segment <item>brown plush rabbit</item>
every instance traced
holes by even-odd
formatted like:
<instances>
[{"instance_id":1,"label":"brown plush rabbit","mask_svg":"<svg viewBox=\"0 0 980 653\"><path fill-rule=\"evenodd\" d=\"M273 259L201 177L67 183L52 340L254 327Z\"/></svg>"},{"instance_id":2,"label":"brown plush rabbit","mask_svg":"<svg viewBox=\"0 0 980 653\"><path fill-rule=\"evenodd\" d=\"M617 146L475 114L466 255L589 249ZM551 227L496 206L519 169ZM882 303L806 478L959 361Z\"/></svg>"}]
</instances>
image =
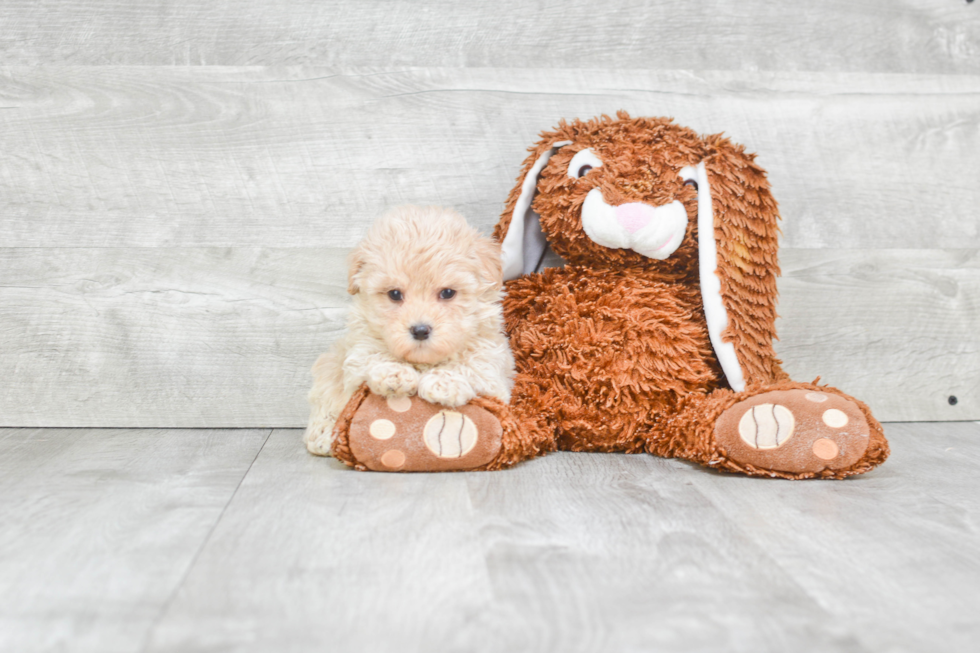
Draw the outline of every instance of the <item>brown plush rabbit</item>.
<instances>
[{"instance_id":1,"label":"brown plush rabbit","mask_svg":"<svg viewBox=\"0 0 980 653\"><path fill-rule=\"evenodd\" d=\"M889 450L881 428L866 405L834 388L789 380L774 352L778 233L778 209L764 172L744 149L719 135L703 137L664 118L631 118L621 111L615 118L563 122L533 147L494 234L502 243L506 284L505 319L519 370L511 408L529 420L544 420L537 449L557 448L578 451L647 451L659 456L679 457L728 471L789 478L839 478L867 471L885 460ZM564 268L539 269L549 246L568 263Z\"/></svg>"},{"instance_id":2,"label":"brown plush rabbit","mask_svg":"<svg viewBox=\"0 0 980 653\"><path fill-rule=\"evenodd\" d=\"M788 478L840 478L868 471L885 460L889 449L881 428L866 405L834 388L789 380L774 352L778 265L778 210L764 172L742 148L719 135L703 137L664 118L636 118L621 113L588 121L563 122L533 146L494 235L501 243L506 287L505 320L519 371L509 407L477 397L473 415L444 416L419 403L403 414L362 392L353 398L339 421L334 453L346 463L363 469L406 469L404 451L413 452L413 470L496 469L550 450L649 452L658 456L678 457L728 471ZM566 267L541 269L549 248L566 260ZM392 457L389 433L400 433L395 464L384 463ZM387 427L380 438L371 431L379 423Z\"/></svg>"}]
</instances>

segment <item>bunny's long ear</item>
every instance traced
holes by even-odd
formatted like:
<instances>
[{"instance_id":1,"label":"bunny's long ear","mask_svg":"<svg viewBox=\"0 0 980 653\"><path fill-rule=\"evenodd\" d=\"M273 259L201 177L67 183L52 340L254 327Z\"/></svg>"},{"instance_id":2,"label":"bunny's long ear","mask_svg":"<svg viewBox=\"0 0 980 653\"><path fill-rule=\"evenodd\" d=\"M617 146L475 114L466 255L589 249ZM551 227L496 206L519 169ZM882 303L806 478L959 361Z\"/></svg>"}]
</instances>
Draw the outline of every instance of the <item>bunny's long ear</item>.
<instances>
[{"instance_id":1,"label":"bunny's long ear","mask_svg":"<svg viewBox=\"0 0 980 653\"><path fill-rule=\"evenodd\" d=\"M731 387L738 391L750 386L769 383L785 377L774 351L778 267L778 207L771 193L765 171L754 162L755 156L720 135L705 138L706 158L696 169L699 191L699 259L701 291L711 342Z\"/></svg>"},{"instance_id":2,"label":"bunny's long ear","mask_svg":"<svg viewBox=\"0 0 980 653\"><path fill-rule=\"evenodd\" d=\"M541 172L555 152L572 141L566 141L542 143L525 163L519 184L512 192L508 199L507 208L495 230L494 235L500 241L504 280L510 280L525 274L537 272L548 249L547 240L540 226L540 217L531 207L537 188L537 183Z\"/></svg>"},{"instance_id":3,"label":"bunny's long ear","mask_svg":"<svg viewBox=\"0 0 980 653\"><path fill-rule=\"evenodd\" d=\"M682 177L686 180L695 181L698 192L698 241L700 289L710 341L730 387L738 392L745 389L744 373L733 343L722 336L727 333L729 325L728 308L722 297L720 276L718 274L718 244L715 237L715 220L711 184L705 163L701 161L696 167L688 166L681 170Z\"/></svg>"}]
</instances>

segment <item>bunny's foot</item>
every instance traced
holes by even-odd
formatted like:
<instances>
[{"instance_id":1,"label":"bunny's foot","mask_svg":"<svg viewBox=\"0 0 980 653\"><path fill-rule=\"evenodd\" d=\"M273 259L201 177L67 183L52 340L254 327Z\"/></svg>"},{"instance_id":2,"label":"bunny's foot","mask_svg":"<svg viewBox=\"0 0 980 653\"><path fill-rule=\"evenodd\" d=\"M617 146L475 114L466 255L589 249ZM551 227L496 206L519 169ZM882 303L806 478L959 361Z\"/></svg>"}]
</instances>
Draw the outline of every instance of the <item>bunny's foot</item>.
<instances>
[{"instance_id":1,"label":"bunny's foot","mask_svg":"<svg viewBox=\"0 0 980 653\"><path fill-rule=\"evenodd\" d=\"M736 393L729 389L720 389L706 395L692 394L684 398L677 413L663 415L650 434L647 451L655 455L687 459L715 469L750 475L796 479L820 478L839 479L869 471L884 462L890 452L882 427L865 404L830 386L782 380L770 386Z\"/></svg>"},{"instance_id":2,"label":"bunny's foot","mask_svg":"<svg viewBox=\"0 0 980 653\"><path fill-rule=\"evenodd\" d=\"M386 398L372 393L362 391L355 395L338 424L338 440L334 445L334 454L348 464L362 470L414 472L459 471L504 466L512 462L497 460L503 446L505 417L498 418L492 411L507 410L506 406L494 400L478 398L458 408L447 408L416 397L396 396Z\"/></svg>"},{"instance_id":3,"label":"bunny's foot","mask_svg":"<svg viewBox=\"0 0 980 653\"><path fill-rule=\"evenodd\" d=\"M761 393L736 403L723 412L715 424L715 440L729 461L761 471L768 470L801 475L822 475L851 469L862 459L869 447L871 428L860 407L853 400L839 394L810 389L789 389Z\"/></svg>"}]
</instances>

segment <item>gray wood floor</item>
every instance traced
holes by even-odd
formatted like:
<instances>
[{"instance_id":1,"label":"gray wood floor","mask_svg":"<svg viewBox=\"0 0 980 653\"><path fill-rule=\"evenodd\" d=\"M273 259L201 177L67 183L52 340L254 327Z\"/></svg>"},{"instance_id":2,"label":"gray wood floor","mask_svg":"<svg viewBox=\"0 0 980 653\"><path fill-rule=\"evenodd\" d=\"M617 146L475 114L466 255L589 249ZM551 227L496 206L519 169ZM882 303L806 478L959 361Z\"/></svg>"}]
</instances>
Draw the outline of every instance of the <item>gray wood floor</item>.
<instances>
[{"instance_id":1,"label":"gray wood floor","mask_svg":"<svg viewBox=\"0 0 980 653\"><path fill-rule=\"evenodd\" d=\"M0 651L612 651L974 651L980 632L980 476L980 423L886 424L894 448L891 460L878 471L843 482L791 482L722 475L684 463L639 455L556 454L503 472L430 475L360 474L304 453L298 430L208 430L0 429Z\"/></svg>"}]
</instances>

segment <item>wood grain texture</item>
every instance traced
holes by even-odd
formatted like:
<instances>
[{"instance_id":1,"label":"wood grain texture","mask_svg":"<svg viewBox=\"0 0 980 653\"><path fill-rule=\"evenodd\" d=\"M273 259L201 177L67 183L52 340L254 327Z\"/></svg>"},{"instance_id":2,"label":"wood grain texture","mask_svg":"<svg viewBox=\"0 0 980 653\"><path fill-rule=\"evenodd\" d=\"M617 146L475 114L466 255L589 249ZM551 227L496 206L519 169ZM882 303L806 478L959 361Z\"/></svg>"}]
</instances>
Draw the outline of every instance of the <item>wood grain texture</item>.
<instances>
[{"instance_id":1,"label":"wood grain texture","mask_svg":"<svg viewBox=\"0 0 980 653\"><path fill-rule=\"evenodd\" d=\"M779 282L780 293L777 352L793 379L808 381L820 375L822 382L832 384L867 402L880 420L980 420L980 253L977 249L960 250L787 250L781 256L783 275Z\"/></svg>"},{"instance_id":2,"label":"wood grain texture","mask_svg":"<svg viewBox=\"0 0 980 653\"><path fill-rule=\"evenodd\" d=\"M254 248L42 249L0 249L0 329L5 344L0 354L0 375L7 381L0 399L0 425L27 426L261 427L305 425L311 364L341 332L347 303L345 249ZM783 250L778 353L794 379L811 380L816 376L868 402L880 420L980 420L980 273L977 250L788 250ZM957 396L958 404L950 407L948 396Z\"/></svg>"},{"instance_id":3,"label":"wood grain texture","mask_svg":"<svg viewBox=\"0 0 980 653\"><path fill-rule=\"evenodd\" d=\"M764 0L717 0L680 4L663 0L619 0L598 5L582 0L455 2L451 0L389 2L382 0L337 1L185 0L175 2L104 3L93 0L6 0L0 13L0 64L253 65L290 64L506 67L576 67L960 73L980 73L980 11L961 0L827 0L809 3L775 3Z\"/></svg>"},{"instance_id":4,"label":"wood grain texture","mask_svg":"<svg viewBox=\"0 0 980 653\"><path fill-rule=\"evenodd\" d=\"M838 633L837 650L878 651L974 650L980 631L980 620L974 607L980 600L980 539L974 469L980 461L980 425L975 423L945 424L887 424L886 433L893 445L891 458L875 472L843 484L751 484L751 479L695 474L689 479L694 487L766 552L772 563L787 571L801 590L826 612L816 629Z\"/></svg>"},{"instance_id":5,"label":"wood grain texture","mask_svg":"<svg viewBox=\"0 0 980 653\"><path fill-rule=\"evenodd\" d=\"M237 431L39 430L0 430L0 605L0 651L63 651L103 653L140 650L150 629L172 597L269 434L268 430Z\"/></svg>"},{"instance_id":6,"label":"wood grain texture","mask_svg":"<svg viewBox=\"0 0 980 653\"><path fill-rule=\"evenodd\" d=\"M887 425L895 454L883 468L841 483L749 479L715 473L686 463L638 455L558 453L502 472L404 475L354 473L332 460L312 458L302 450L299 431L274 431L174 599L150 634L147 651L264 650L316 651L624 651L629 650L732 651L827 650L973 651L980 628L975 612L980 576L976 463L980 462L980 425L968 424Z\"/></svg>"},{"instance_id":7,"label":"wood grain texture","mask_svg":"<svg viewBox=\"0 0 980 653\"><path fill-rule=\"evenodd\" d=\"M346 250L206 249L177 248L125 249L19 249L4 249L0 255L0 327L5 343L0 359L0 374L11 381L0 395L0 414L5 425L130 426L215 426L244 427L305 424L311 364L342 329L346 294Z\"/></svg>"},{"instance_id":8,"label":"wood grain texture","mask_svg":"<svg viewBox=\"0 0 980 653\"><path fill-rule=\"evenodd\" d=\"M804 248L943 248L980 246L976 180L980 174L980 76L890 75L827 73L508 69L387 69L68 66L38 68L19 66L0 70L0 149L7 154L0 172L0 213L5 247L83 247L234 246L351 247L378 213L397 203L454 205L484 230L495 222L529 145L561 118L588 117L625 108L635 115L669 115L703 133L724 132L759 154L783 211L784 246Z\"/></svg>"}]
</instances>

